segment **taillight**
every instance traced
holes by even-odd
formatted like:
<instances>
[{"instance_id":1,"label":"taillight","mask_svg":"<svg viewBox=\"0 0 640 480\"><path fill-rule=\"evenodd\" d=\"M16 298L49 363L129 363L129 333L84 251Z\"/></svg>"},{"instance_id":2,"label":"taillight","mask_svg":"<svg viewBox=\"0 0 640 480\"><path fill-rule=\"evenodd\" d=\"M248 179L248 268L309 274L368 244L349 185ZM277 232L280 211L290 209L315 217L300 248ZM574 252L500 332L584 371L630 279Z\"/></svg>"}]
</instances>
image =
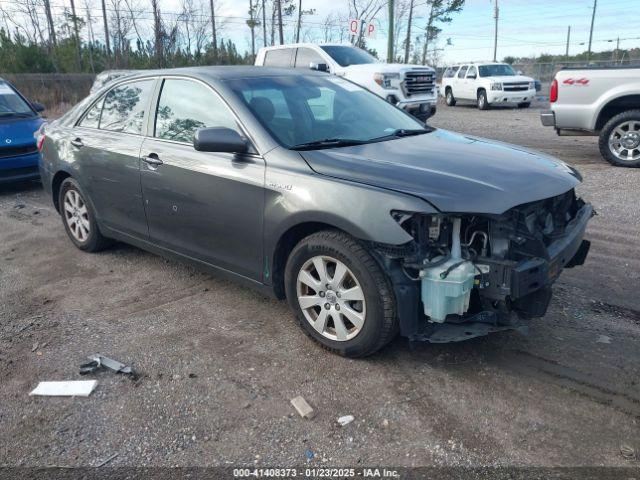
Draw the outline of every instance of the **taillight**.
<instances>
[{"instance_id":1,"label":"taillight","mask_svg":"<svg viewBox=\"0 0 640 480\"><path fill-rule=\"evenodd\" d=\"M551 84L549 98L550 96L550 102L556 102L558 98L558 83L555 77Z\"/></svg>"},{"instance_id":2,"label":"taillight","mask_svg":"<svg viewBox=\"0 0 640 480\"><path fill-rule=\"evenodd\" d=\"M41 134L38 139L37 142L37 148L41 153L43 145L46 138L46 136L45 134Z\"/></svg>"}]
</instances>

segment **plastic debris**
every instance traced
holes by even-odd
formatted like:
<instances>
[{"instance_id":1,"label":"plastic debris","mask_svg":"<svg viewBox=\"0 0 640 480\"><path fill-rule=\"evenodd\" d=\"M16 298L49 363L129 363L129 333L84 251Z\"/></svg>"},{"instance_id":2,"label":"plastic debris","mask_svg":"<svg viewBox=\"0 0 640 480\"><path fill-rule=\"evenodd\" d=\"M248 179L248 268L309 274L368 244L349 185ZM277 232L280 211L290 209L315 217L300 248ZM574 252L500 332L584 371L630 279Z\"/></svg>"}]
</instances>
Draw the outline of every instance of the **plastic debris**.
<instances>
[{"instance_id":1,"label":"plastic debris","mask_svg":"<svg viewBox=\"0 0 640 480\"><path fill-rule=\"evenodd\" d=\"M86 381L58 381L40 382L36 388L28 394L31 396L35 395L44 396L89 396L96 386L97 384L97 380L90 380Z\"/></svg>"},{"instance_id":2,"label":"plastic debris","mask_svg":"<svg viewBox=\"0 0 640 480\"><path fill-rule=\"evenodd\" d=\"M120 362L98 354L87 357L91 361L80 365L80 374L82 375L94 372L102 368L107 368L117 373L129 374L134 380L138 378L137 373L130 367Z\"/></svg>"},{"instance_id":3,"label":"plastic debris","mask_svg":"<svg viewBox=\"0 0 640 480\"><path fill-rule=\"evenodd\" d=\"M353 415L346 415L338 418L337 420L340 425L341 426L345 426L350 423L355 419Z\"/></svg>"},{"instance_id":4,"label":"plastic debris","mask_svg":"<svg viewBox=\"0 0 640 480\"><path fill-rule=\"evenodd\" d=\"M620 452L622 456L626 459L635 459L636 454L634 448L628 445L622 445L620 448Z\"/></svg>"},{"instance_id":5,"label":"plastic debris","mask_svg":"<svg viewBox=\"0 0 640 480\"><path fill-rule=\"evenodd\" d=\"M290 401L293 406L302 418L310 419L315 416L315 412L313 409L306 401L302 396L297 396Z\"/></svg>"},{"instance_id":6,"label":"plastic debris","mask_svg":"<svg viewBox=\"0 0 640 480\"><path fill-rule=\"evenodd\" d=\"M604 335L599 335L596 341L596 343L610 344L611 342L611 337Z\"/></svg>"},{"instance_id":7,"label":"plastic debris","mask_svg":"<svg viewBox=\"0 0 640 480\"><path fill-rule=\"evenodd\" d=\"M305 455L308 460L312 460L314 458L314 454L312 450L311 449L307 449L305 452Z\"/></svg>"}]
</instances>

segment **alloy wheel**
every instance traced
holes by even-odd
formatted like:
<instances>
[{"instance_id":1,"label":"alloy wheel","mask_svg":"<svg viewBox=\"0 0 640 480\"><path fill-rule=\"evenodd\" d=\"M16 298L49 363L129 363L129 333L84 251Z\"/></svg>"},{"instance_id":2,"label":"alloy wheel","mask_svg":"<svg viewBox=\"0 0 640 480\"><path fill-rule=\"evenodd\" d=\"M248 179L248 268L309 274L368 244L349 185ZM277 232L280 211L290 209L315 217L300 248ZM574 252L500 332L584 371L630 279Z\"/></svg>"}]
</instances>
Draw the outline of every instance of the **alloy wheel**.
<instances>
[{"instance_id":1,"label":"alloy wheel","mask_svg":"<svg viewBox=\"0 0 640 480\"><path fill-rule=\"evenodd\" d=\"M612 154L622 161L635 161L640 159L640 121L630 120L622 123L614 128L609 137L609 148Z\"/></svg>"},{"instance_id":2,"label":"alloy wheel","mask_svg":"<svg viewBox=\"0 0 640 480\"><path fill-rule=\"evenodd\" d=\"M65 219L71 233L76 240L80 242L84 242L88 239L91 229L87 207L79 192L73 189L69 189L65 194L63 204Z\"/></svg>"},{"instance_id":3,"label":"alloy wheel","mask_svg":"<svg viewBox=\"0 0 640 480\"><path fill-rule=\"evenodd\" d=\"M366 304L363 290L359 282L353 273L343 262L328 256L315 256L305 262L298 274L296 285L298 302L305 318L319 334L331 340L338 341L352 340L362 329L366 318Z\"/></svg>"}]
</instances>

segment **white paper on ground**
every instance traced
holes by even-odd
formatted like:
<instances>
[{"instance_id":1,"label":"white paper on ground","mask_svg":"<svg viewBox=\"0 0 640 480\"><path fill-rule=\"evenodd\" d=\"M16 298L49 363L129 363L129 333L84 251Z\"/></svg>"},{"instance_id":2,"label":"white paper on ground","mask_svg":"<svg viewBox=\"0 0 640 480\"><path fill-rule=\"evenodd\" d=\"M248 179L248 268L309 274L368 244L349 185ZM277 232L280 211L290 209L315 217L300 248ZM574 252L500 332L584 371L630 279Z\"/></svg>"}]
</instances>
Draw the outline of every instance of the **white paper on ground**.
<instances>
[{"instance_id":1,"label":"white paper on ground","mask_svg":"<svg viewBox=\"0 0 640 480\"><path fill-rule=\"evenodd\" d=\"M96 386L97 384L97 380L89 380L85 381L58 381L40 382L38 385L29 395L55 396L89 396Z\"/></svg>"}]
</instances>

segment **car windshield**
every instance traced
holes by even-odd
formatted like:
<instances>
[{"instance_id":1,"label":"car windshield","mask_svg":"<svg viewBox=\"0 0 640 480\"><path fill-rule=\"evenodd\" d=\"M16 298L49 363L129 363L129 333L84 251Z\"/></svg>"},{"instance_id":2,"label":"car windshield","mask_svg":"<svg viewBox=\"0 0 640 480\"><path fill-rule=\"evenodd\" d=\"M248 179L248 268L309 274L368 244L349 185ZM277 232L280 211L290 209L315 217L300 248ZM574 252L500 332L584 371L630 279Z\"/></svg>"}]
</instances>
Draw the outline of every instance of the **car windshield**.
<instances>
[{"instance_id":1,"label":"car windshield","mask_svg":"<svg viewBox=\"0 0 640 480\"><path fill-rule=\"evenodd\" d=\"M321 46L322 49L335 61L341 66L346 67L346 66L363 64L380 63L377 59L367 52L358 48L349 46Z\"/></svg>"},{"instance_id":2,"label":"car windshield","mask_svg":"<svg viewBox=\"0 0 640 480\"><path fill-rule=\"evenodd\" d=\"M325 148L387 140L402 136L426 133L432 131L415 119L369 91L342 78L326 75L288 75L273 77L254 77L229 81L228 85L279 143L287 148L296 149Z\"/></svg>"},{"instance_id":3,"label":"car windshield","mask_svg":"<svg viewBox=\"0 0 640 480\"><path fill-rule=\"evenodd\" d=\"M495 64L491 65L483 65L479 66L479 73L481 77L504 76L514 76L517 74L510 65L506 64Z\"/></svg>"},{"instance_id":4,"label":"car windshield","mask_svg":"<svg viewBox=\"0 0 640 480\"><path fill-rule=\"evenodd\" d=\"M17 116L34 116L35 114L29 104L6 82L0 81L0 117Z\"/></svg>"}]
</instances>

